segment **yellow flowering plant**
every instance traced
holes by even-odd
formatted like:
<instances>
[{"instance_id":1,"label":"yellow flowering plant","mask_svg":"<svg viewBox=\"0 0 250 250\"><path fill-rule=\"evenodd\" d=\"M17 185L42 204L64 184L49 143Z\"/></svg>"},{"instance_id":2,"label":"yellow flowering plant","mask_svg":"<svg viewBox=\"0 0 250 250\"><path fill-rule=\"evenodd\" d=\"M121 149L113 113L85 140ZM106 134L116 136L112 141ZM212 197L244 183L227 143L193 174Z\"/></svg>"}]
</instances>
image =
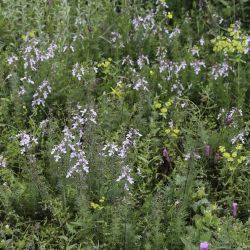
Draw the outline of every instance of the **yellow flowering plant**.
<instances>
[{"instance_id":1,"label":"yellow flowering plant","mask_svg":"<svg viewBox=\"0 0 250 250\"><path fill-rule=\"evenodd\" d=\"M228 35L226 36L222 36L220 35L211 40L211 41L213 45L213 51L216 52L222 52L228 54L232 54L234 53L239 54L243 54L247 50L248 44L248 39L247 35L243 33L243 31L238 28L235 24L231 24L229 28L227 29Z\"/></svg>"},{"instance_id":2,"label":"yellow flowering plant","mask_svg":"<svg viewBox=\"0 0 250 250\"><path fill-rule=\"evenodd\" d=\"M154 100L153 108L159 112L159 114L165 118L166 118L167 112L168 112L170 107L171 107L173 103L173 99L172 98L168 100L168 101L164 103L158 100L158 98L156 98L155 102Z\"/></svg>"},{"instance_id":3,"label":"yellow flowering plant","mask_svg":"<svg viewBox=\"0 0 250 250\"><path fill-rule=\"evenodd\" d=\"M223 158L223 159L232 164L229 165L229 168L231 171L236 169L238 165L242 164L242 163L246 162L247 158L246 156L242 155L241 150L242 152L243 146L242 144L237 144L235 148L235 150L230 153L226 150L225 146L221 145L219 146L219 150L218 150L221 154Z\"/></svg>"}]
</instances>

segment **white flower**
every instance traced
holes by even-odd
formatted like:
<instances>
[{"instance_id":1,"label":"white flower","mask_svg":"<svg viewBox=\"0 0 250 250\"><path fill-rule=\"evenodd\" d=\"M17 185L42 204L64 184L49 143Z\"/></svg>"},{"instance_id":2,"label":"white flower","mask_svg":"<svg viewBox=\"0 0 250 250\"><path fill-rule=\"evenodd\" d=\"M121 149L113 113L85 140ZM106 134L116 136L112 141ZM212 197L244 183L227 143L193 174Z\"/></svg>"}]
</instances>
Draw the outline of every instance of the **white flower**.
<instances>
[{"instance_id":1,"label":"white flower","mask_svg":"<svg viewBox=\"0 0 250 250\"><path fill-rule=\"evenodd\" d=\"M83 66L82 66L77 62L78 63L74 64L72 71L72 75L78 79L80 81L83 77L85 73L85 70Z\"/></svg>"},{"instance_id":2,"label":"white flower","mask_svg":"<svg viewBox=\"0 0 250 250\"><path fill-rule=\"evenodd\" d=\"M143 89L143 90L148 91L147 84L148 86L148 81L145 81L147 80L143 77L144 78L140 78L136 80L133 84L134 85L133 88L134 89L138 91L138 90Z\"/></svg>"},{"instance_id":3,"label":"white flower","mask_svg":"<svg viewBox=\"0 0 250 250\"><path fill-rule=\"evenodd\" d=\"M205 43L204 38L202 36L201 39L200 38L199 42L202 47Z\"/></svg>"},{"instance_id":4,"label":"white flower","mask_svg":"<svg viewBox=\"0 0 250 250\"><path fill-rule=\"evenodd\" d=\"M5 168L6 166L6 160L2 157L4 156L0 155L0 168Z\"/></svg>"},{"instance_id":5,"label":"white flower","mask_svg":"<svg viewBox=\"0 0 250 250\"><path fill-rule=\"evenodd\" d=\"M15 61L18 61L18 57L14 55L13 55L7 59L9 65L13 64Z\"/></svg>"},{"instance_id":6,"label":"white flower","mask_svg":"<svg viewBox=\"0 0 250 250\"><path fill-rule=\"evenodd\" d=\"M169 34L169 38L171 39L175 37L179 34L180 34L180 29L178 28L176 28L173 30L174 31Z\"/></svg>"},{"instance_id":7,"label":"white flower","mask_svg":"<svg viewBox=\"0 0 250 250\"><path fill-rule=\"evenodd\" d=\"M129 166L127 165L125 166L123 166L122 169L121 174L116 180L117 182L121 182L119 181L124 180L125 182L124 189L128 191L129 189L129 185L127 184L132 184L134 183L134 179L131 176L131 170Z\"/></svg>"},{"instance_id":8,"label":"white flower","mask_svg":"<svg viewBox=\"0 0 250 250\"><path fill-rule=\"evenodd\" d=\"M26 92L25 88L23 87L25 86L20 86L18 93L18 96L23 96Z\"/></svg>"}]
</instances>

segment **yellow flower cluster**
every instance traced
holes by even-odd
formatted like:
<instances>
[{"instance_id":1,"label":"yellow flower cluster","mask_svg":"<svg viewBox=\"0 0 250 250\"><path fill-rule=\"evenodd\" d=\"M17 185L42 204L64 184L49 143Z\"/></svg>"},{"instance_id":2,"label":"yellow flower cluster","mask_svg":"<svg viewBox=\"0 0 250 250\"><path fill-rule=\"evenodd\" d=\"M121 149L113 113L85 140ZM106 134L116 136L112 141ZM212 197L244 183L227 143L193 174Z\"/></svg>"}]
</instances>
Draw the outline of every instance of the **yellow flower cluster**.
<instances>
[{"instance_id":1,"label":"yellow flower cluster","mask_svg":"<svg viewBox=\"0 0 250 250\"><path fill-rule=\"evenodd\" d=\"M168 12L166 16L168 19L173 19L173 12Z\"/></svg>"},{"instance_id":2,"label":"yellow flower cluster","mask_svg":"<svg viewBox=\"0 0 250 250\"><path fill-rule=\"evenodd\" d=\"M167 128L169 129L165 129L165 133L168 135L173 136L171 137L177 138L180 133L180 130L177 128Z\"/></svg>"},{"instance_id":3,"label":"yellow flower cluster","mask_svg":"<svg viewBox=\"0 0 250 250\"><path fill-rule=\"evenodd\" d=\"M234 151L230 154L231 153L227 152L224 146L219 146L219 151L222 155L228 162L232 162L237 159L237 163L240 164L247 160L246 156L240 156L239 157L238 152L242 150L243 146L242 144L238 144L235 149L237 150L235 151Z\"/></svg>"},{"instance_id":4,"label":"yellow flower cluster","mask_svg":"<svg viewBox=\"0 0 250 250\"><path fill-rule=\"evenodd\" d=\"M22 38L25 42L30 36L30 38L34 38L35 36L35 31L31 30L33 31L28 32L26 35L22 35Z\"/></svg>"},{"instance_id":5,"label":"yellow flower cluster","mask_svg":"<svg viewBox=\"0 0 250 250\"><path fill-rule=\"evenodd\" d=\"M170 100L163 104L160 102L154 102L154 106L153 104L154 109L159 110L161 114L166 114L168 112L168 108L173 104L173 99L170 99Z\"/></svg>"},{"instance_id":6,"label":"yellow flower cluster","mask_svg":"<svg viewBox=\"0 0 250 250\"><path fill-rule=\"evenodd\" d=\"M109 59L105 60L97 65L99 67L108 68L110 65L112 61L112 58L107 58Z\"/></svg>"},{"instance_id":7,"label":"yellow flower cluster","mask_svg":"<svg viewBox=\"0 0 250 250\"><path fill-rule=\"evenodd\" d=\"M105 199L106 198L102 196L100 200L99 199L99 203L101 203L99 205L98 203L91 202L90 205L91 208L100 210L104 208L104 207L100 205L101 204L103 203L104 203Z\"/></svg>"},{"instance_id":8,"label":"yellow flower cluster","mask_svg":"<svg viewBox=\"0 0 250 250\"><path fill-rule=\"evenodd\" d=\"M243 54L244 52L247 48L248 44L248 40L247 35L243 34L241 30L235 28L235 24L231 24L227 31L228 31L229 35L229 37L225 36L218 36L214 39L210 41L214 44L213 51L215 52L219 52L221 51L225 53L236 53Z\"/></svg>"}]
</instances>

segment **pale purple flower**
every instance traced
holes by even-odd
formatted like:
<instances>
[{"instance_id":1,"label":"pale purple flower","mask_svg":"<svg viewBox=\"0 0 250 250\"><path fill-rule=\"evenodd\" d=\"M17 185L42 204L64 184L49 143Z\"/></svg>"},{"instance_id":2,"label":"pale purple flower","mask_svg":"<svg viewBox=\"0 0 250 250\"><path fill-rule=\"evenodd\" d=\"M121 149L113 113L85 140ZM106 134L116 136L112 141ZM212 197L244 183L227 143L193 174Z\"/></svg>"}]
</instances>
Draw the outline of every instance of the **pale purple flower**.
<instances>
[{"instance_id":1,"label":"pale purple flower","mask_svg":"<svg viewBox=\"0 0 250 250\"><path fill-rule=\"evenodd\" d=\"M38 88L34 94L33 96L32 107L38 106L40 105L45 106L45 101L47 98L49 93L51 93L51 87L48 82L49 81L43 81L38 87Z\"/></svg>"},{"instance_id":2,"label":"pale purple flower","mask_svg":"<svg viewBox=\"0 0 250 250\"><path fill-rule=\"evenodd\" d=\"M217 152L215 152L214 158L214 162L217 163L220 159L220 154Z\"/></svg>"},{"instance_id":3,"label":"pale purple flower","mask_svg":"<svg viewBox=\"0 0 250 250\"><path fill-rule=\"evenodd\" d=\"M223 78L228 76L229 74L229 70L233 70L232 69L226 62L222 62L224 63L214 65L213 67L212 65L211 72L212 77L213 75L214 80L218 79L218 77L223 77Z\"/></svg>"},{"instance_id":4,"label":"pale purple flower","mask_svg":"<svg viewBox=\"0 0 250 250\"><path fill-rule=\"evenodd\" d=\"M241 132L237 135L235 136L231 139L231 143L234 144L238 141L239 141L243 144L245 144L245 139L244 137L249 135L249 132L247 131L243 131Z\"/></svg>"},{"instance_id":5,"label":"pale purple flower","mask_svg":"<svg viewBox=\"0 0 250 250\"><path fill-rule=\"evenodd\" d=\"M181 84L179 80L177 81L173 84L171 88L171 92L176 92L177 96L180 97L183 95L184 88L182 84L182 82Z\"/></svg>"},{"instance_id":6,"label":"pale purple flower","mask_svg":"<svg viewBox=\"0 0 250 250\"><path fill-rule=\"evenodd\" d=\"M181 32L179 28L175 28L169 35L170 40L171 39L175 37L179 34L181 33L179 32Z\"/></svg>"},{"instance_id":7,"label":"pale purple flower","mask_svg":"<svg viewBox=\"0 0 250 250\"><path fill-rule=\"evenodd\" d=\"M18 93L18 96L23 96L26 92L26 88L25 90L24 86L20 86Z\"/></svg>"},{"instance_id":8,"label":"pale purple flower","mask_svg":"<svg viewBox=\"0 0 250 250\"><path fill-rule=\"evenodd\" d=\"M147 84L148 86L148 82L144 77L142 78L136 79L134 83L133 84L133 89L137 90L137 91L141 89L147 91L148 91Z\"/></svg>"},{"instance_id":9,"label":"pale purple flower","mask_svg":"<svg viewBox=\"0 0 250 250\"><path fill-rule=\"evenodd\" d=\"M121 48L125 47L122 39L122 35L120 33L116 32L111 32L111 39L112 47L116 48L114 47L118 46L116 47Z\"/></svg>"},{"instance_id":10,"label":"pale purple flower","mask_svg":"<svg viewBox=\"0 0 250 250\"><path fill-rule=\"evenodd\" d=\"M139 68L142 69L145 64L149 65L149 61L148 56L142 55L138 57L137 62Z\"/></svg>"},{"instance_id":11,"label":"pale purple flower","mask_svg":"<svg viewBox=\"0 0 250 250\"><path fill-rule=\"evenodd\" d=\"M206 144L208 145L205 146L204 153L207 158L209 158L211 154L211 149L210 145Z\"/></svg>"},{"instance_id":12,"label":"pale purple flower","mask_svg":"<svg viewBox=\"0 0 250 250\"><path fill-rule=\"evenodd\" d=\"M236 217L237 216L238 204L239 203L233 202L232 204L232 208L233 216Z\"/></svg>"},{"instance_id":13,"label":"pale purple flower","mask_svg":"<svg viewBox=\"0 0 250 250\"><path fill-rule=\"evenodd\" d=\"M108 151L108 156L112 156L117 152L119 151L118 145L117 145L114 143L107 143L107 145L106 143L102 149L101 157L102 156L106 157L107 155L103 152Z\"/></svg>"},{"instance_id":14,"label":"pale purple flower","mask_svg":"<svg viewBox=\"0 0 250 250\"><path fill-rule=\"evenodd\" d=\"M133 19L132 24L135 30L139 30L141 28L145 31L149 31L148 32L152 31L154 32L155 27L155 23L154 14L151 10L147 15L143 17L141 16L137 16L137 17ZM143 36L145 37L147 35L146 32L144 32Z\"/></svg>"},{"instance_id":15,"label":"pale purple flower","mask_svg":"<svg viewBox=\"0 0 250 250\"><path fill-rule=\"evenodd\" d=\"M9 65L13 64L14 62L18 61L18 57L14 55L10 56L7 60Z\"/></svg>"},{"instance_id":16,"label":"pale purple flower","mask_svg":"<svg viewBox=\"0 0 250 250\"><path fill-rule=\"evenodd\" d=\"M137 138L142 136L137 129L131 128L126 136L125 140L123 141L121 149L119 151L118 156L123 159L126 158L128 151L130 146L133 145L136 139Z\"/></svg>"},{"instance_id":17,"label":"pale purple flower","mask_svg":"<svg viewBox=\"0 0 250 250\"><path fill-rule=\"evenodd\" d=\"M199 4L198 2L199 8L202 8L203 2L202 0L199 0Z\"/></svg>"},{"instance_id":18,"label":"pale purple flower","mask_svg":"<svg viewBox=\"0 0 250 250\"><path fill-rule=\"evenodd\" d=\"M34 39L27 40L27 44L26 47L23 48L22 52L22 57L24 61L24 69L28 69L29 67L32 71L36 71L37 70L37 66L39 62L47 61L48 60L54 58L55 54L55 52L58 48L56 44L53 42L50 44L49 45L47 49L42 49L38 47L38 45L43 44L36 38L32 38Z\"/></svg>"},{"instance_id":19,"label":"pale purple flower","mask_svg":"<svg viewBox=\"0 0 250 250\"><path fill-rule=\"evenodd\" d=\"M77 62L78 63L74 64L72 71L72 75L78 79L79 81L82 80L82 79L85 74L85 70L83 66L82 66Z\"/></svg>"},{"instance_id":20,"label":"pale purple flower","mask_svg":"<svg viewBox=\"0 0 250 250\"><path fill-rule=\"evenodd\" d=\"M30 135L25 132L27 131L22 131L24 132L20 132L17 136L20 140L19 146L20 144L21 148L21 154L23 154L27 152L31 149L34 144L38 144L38 143L37 139L33 136Z\"/></svg>"},{"instance_id":21,"label":"pale purple flower","mask_svg":"<svg viewBox=\"0 0 250 250\"><path fill-rule=\"evenodd\" d=\"M166 148L164 148L162 153L163 157L166 161L170 163L170 159L168 151Z\"/></svg>"},{"instance_id":22,"label":"pale purple flower","mask_svg":"<svg viewBox=\"0 0 250 250\"><path fill-rule=\"evenodd\" d=\"M206 242L201 242L200 245L200 250L209 250L209 244L205 241Z\"/></svg>"},{"instance_id":23,"label":"pale purple flower","mask_svg":"<svg viewBox=\"0 0 250 250\"><path fill-rule=\"evenodd\" d=\"M224 124L226 125L230 125L233 121L233 117L228 117L230 116L226 117L225 121L224 119Z\"/></svg>"},{"instance_id":24,"label":"pale purple flower","mask_svg":"<svg viewBox=\"0 0 250 250\"><path fill-rule=\"evenodd\" d=\"M196 56L195 55L198 57L199 57L199 48L197 47L193 47L190 51L192 55Z\"/></svg>"},{"instance_id":25,"label":"pale purple flower","mask_svg":"<svg viewBox=\"0 0 250 250\"><path fill-rule=\"evenodd\" d=\"M201 70L201 67L205 68L206 66L204 61L200 60L196 60L192 62L191 61L190 66L193 67L195 74L198 75Z\"/></svg>"},{"instance_id":26,"label":"pale purple flower","mask_svg":"<svg viewBox=\"0 0 250 250\"><path fill-rule=\"evenodd\" d=\"M66 176L67 178L71 177L73 173L77 173L82 172L89 173L89 163L85 155L83 143L82 143L84 132L83 128L86 124L90 122L96 124L96 112L92 109L84 109L78 104L77 107L73 112L71 120L71 126L69 127L65 126L63 133L63 138L60 143L52 148L51 153L54 157L55 161L57 162L61 159L63 155L69 154L69 162L70 166Z\"/></svg>"},{"instance_id":27,"label":"pale purple flower","mask_svg":"<svg viewBox=\"0 0 250 250\"><path fill-rule=\"evenodd\" d=\"M129 183L130 185L134 183L134 180L132 176L131 178L131 170L129 166L127 165L125 166L124 167L123 165L121 174L116 180L117 182L121 182L119 181L124 180L125 182L124 189L128 191L129 189Z\"/></svg>"},{"instance_id":28,"label":"pale purple flower","mask_svg":"<svg viewBox=\"0 0 250 250\"><path fill-rule=\"evenodd\" d=\"M132 66L134 66L134 62L129 55L125 57L124 56L121 63L122 65L126 64Z\"/></svg>"}]
</instances>

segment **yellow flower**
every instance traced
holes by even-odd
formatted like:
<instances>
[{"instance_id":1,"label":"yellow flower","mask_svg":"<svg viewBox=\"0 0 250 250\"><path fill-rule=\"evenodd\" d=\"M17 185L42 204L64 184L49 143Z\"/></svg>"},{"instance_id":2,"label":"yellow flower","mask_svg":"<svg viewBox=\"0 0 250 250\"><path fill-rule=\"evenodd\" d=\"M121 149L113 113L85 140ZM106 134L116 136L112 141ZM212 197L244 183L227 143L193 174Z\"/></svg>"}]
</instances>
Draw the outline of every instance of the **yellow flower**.
<instances>
[{"instance_id":1,"label":"yellow flower","mask_svg":"<svg viewBox=\"0 0 250 250\"><path fill-rule=\"evenodd\" d=\"M226 150L224 146L219 146L219 152L223 153L223 152L227 151Z\"/></svg>"},{"instance_id":2,"label":"yellow flower","mask_svg":"<svg viewBox=\"0 0 250 250\"><path fill-rule=\"evenodd\" d=\"M246 161L247 157L246 159L246 156L242 156L236 161L240 164L245 161Z\"/></svg>"},{"instance_id":3,"label":"yellow flower","mask_svg":"<svg viewBox=\"0 0 250 250\"><path fill-rule=\"evenodd\" d=\"M164 107L163 108L162 107L160 111L162 112L160 113L167 113L168 109Z\"/></svg>"},{"instance_id":4,"label":"yellow flower","mask_svg":"<svg viewBox=\"0 0 250 250\"><path fill-rule=\"evenodd\" d=\"M237 151L242 150L243 146L242 144L238 144L236 147L236 150L239 150Z\"/></svg>"},{"instance_id":5,"label":"yellow flower","mask_svg":"<svg viewBox=\"0 0 250 250\"><path fill-rule=\"evenodd\" d=\"M149 72L151 76L155 73L151 70L149 71L151 72Z\"/></svg>"},{"instance_id":6,"label":"yellow flower","mask_svg":"<svg viewBox=\"0 0 250 250\"><path fill-rule=\"evenodd\" d=\"M99 210L103 209L103 207L96 203L92 202L91 201L90 206L94 209L99 209Z\"/></svg>"},{"instance_id":7,"label":"yellow flower","mask_svg":"<svg viewBox=\"0 0 250 250\"><path fill-rule=\"evenodd\" d=\"M177 129L175 129L172 131L176 134L179 134L180 130L176 128Z\"/></svg>"},{"instance_id":8,"label":"yellow flower","mask_svg":"<svg viewBox=\"0 0 250 250\"><path fill-rule=\"evenodd\" d=\"M110 61L104 61L106 62L102 63L102 65L104 68L108 68L110 65Z\"/></svg>"},{"instance_id":9,"label":"yellow flower","mask_svg":"<svg viewBox=\"0 0 250 250\"><path fill-rule=\"evenodd\" d=\"M168 12L167 15L166 15L168 19L173 19L173 12Z\"/></svg>"},{"instance_id":10,"label":"yellow flower","mask_svg":"<svg viewBox=\"0 0 250 250\"><path fill-rule=\"evenodd\" d=\"M162 107L161 103L157 102L154 103L154 108L156 109L160 109Z\"/></svg>"},{"instance_id":11,"label":"yellow flower","mask_svg":"<svg viewBox=\"0 0 250 250\"><path fill-rule=\"evenodd\" d=\"M245 50L247 47L248 42L247 41L246 43L247 39L244 33L243 35L241 30L235 30L235 26L231 25L230 26L227 30L229 34L229 37L223 36L218 36L214 39L210 41L214 44L213 51L217 52L221 51L227 53L234 53L234 52L242 54Z\"/></svg>"},{"instance_id":12,"label":"yellow flower","mask_svg":"<svg viewBox=\"0 0 250 250\"><path fill-rule=\"evenodd\" d=\"M99 201L101 203L103 203L105 201L105 197L103 195Z\"/></svg>"},{"instance_id":13,"label":"yellow flower","mask_svg":"<svg viewBox=\"0 0 250 250\"><path fill-rule=\"evenodd\" d=\"M229 153L228 152L224 152L223 155L224 157L228 159L229 158L231 157Z\"/></svg>"},{"instance_id":14,"label":"yellow flower","mask_svg":"<svg viewBox=\"0 0 250 250\"><path fill-rule=\"evenodd\" d=\"M165 129L165 133L168 134L172 131L169 129Z\"/></svg>"},{"instance_id":15,"label":"yellow flower","mask_svg":"<svg viewBox=\"0 0 250 250\"><path fill-rule=\"evenodd\" d=\"M231 157L227 158L228 163L229 162L232 162L234 159Z\"/></svg>"},{"instance_id":16,"label":"yellow flower","mask_svg":"<svg viewBox=\"0 0 250 250\"><path fill-rule=\"evenodd\" d=\"M236 158L237 156L237 152L233 152L232 155L233 158Z\"/></svg>"},{"instance_id":17,"label":"yellow flower","mask_svg":"<svg viewBox=\"0 0 250 250\"><path fill-rule=\"evenodd\" d=\"M23 35L21 36L24 41L26 41L27 37L27 35Z\"/></svg>"},{"instance_id":18,"label":"yellow flower","mask_svg":"<svg viewBox=\"0 0 250 250\"><path fill-rule=\"evenodd\" d=\"M29 31L29 36L32 38L36 37L35 36L35 31L31 31L30 33Z\"/></svg>"},{"instance_id":19,"label":"yellow flower","mask_svg":"<svg viewBox=\"0 0 250 250\"><path fill-rule=\"evenodd\" d=\"M173 101L171 100L169 100L169 101L165 103L166 107L170 107L172 105Z\"/></svg>"},{"instance_id":20,"label":"yellow flower","mask_svg":"<svg viewBox=\"0 0 250 250\"><path fill-rule=\"evenodd\" d=\"M97 204L93 202L92 203L91 201L90 206L95 209L99 208L99 204Z\"/></svg>"}]
</instances>

